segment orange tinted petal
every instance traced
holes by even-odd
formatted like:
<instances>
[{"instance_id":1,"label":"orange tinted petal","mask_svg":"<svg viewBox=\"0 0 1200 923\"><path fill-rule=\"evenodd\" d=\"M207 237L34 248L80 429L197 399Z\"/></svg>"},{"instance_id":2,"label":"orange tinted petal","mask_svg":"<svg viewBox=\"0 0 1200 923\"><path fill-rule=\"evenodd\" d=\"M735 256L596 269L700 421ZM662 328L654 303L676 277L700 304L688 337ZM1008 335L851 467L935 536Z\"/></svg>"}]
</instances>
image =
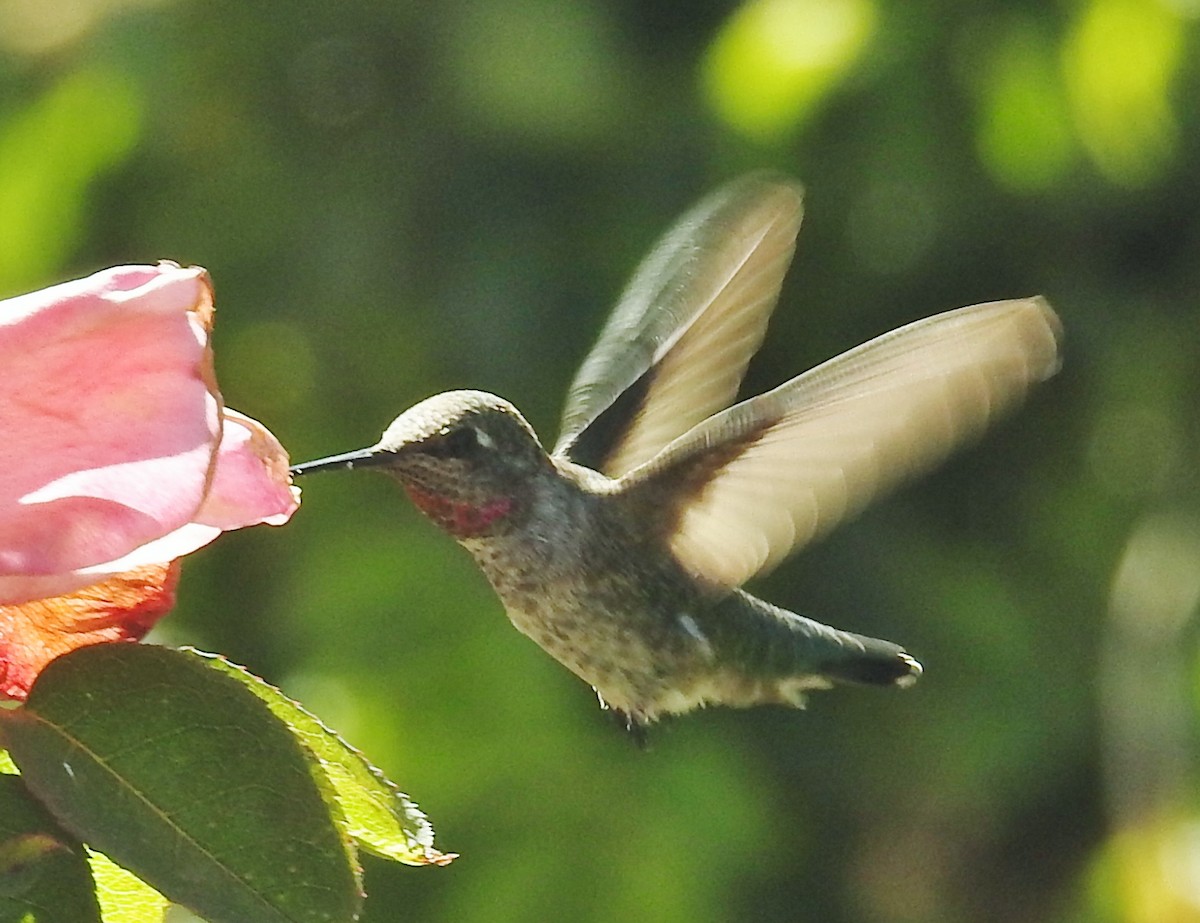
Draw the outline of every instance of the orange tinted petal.
<instances>
[{"instance_id":1,"label":"orange tinted petal","mask_svg":"<svg viewBox=\"0 0 1200 923\"><path fill-rule=\"evenodd\" d=\"M140 640L158 620L173 607L180 568L176 562L136 568L70 594L37 600L19 605L0 606L0 696L23 700L40 670L54 658L76 648L96 643Z\"/></svg>"}]
</instances>

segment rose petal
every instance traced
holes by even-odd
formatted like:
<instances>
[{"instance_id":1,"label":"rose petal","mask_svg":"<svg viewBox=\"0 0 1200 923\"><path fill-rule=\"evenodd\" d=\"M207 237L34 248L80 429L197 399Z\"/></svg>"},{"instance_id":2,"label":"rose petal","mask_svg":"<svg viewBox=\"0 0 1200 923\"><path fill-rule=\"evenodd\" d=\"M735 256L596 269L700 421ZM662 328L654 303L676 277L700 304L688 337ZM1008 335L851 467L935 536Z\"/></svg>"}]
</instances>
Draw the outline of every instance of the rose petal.
<instances>
[{"instance_id":1,"label":"rose petal","mask_svg":"<svg viewBox=\"0 0 1200 923\"><path fill-rule=\"evenodd\" d=\"M120 559L85 569L81 573L94 580L99 575L123 571L135 567L172 560L192 552L214 540L221 532L259 524L283 525L299 506L299 489L290 485L287 454L275 437L260 423L227 407L223 412L224 426L214 475L205 499L194 521L140 547ZM4 583L0 580L0 599Z\"/></svg>"},{"instance_id":2,"label":"rose petal","mask_svg":"<svg viewBox=\"0 0 1200 923\"><path fill-rule=\"evenodd\" d=\"M195 523L188 523L166 535L140 546L121 558L73 572L88 583L135 568L167 562L191 553L208 544L221 534L221 528Z\"/></svg>"},{"instance_id":3,"label":"rose petal","mask_svg":"<svg viewBox=\"0 0 1200 923\"><path fill-rule=\"evenodd\" d=\"M211 287L204 269L164 265L119 268L0 303L0 368L4 368L4 387L0 397L0 440L6 461L0 468L0 575L20 582L43 575L60 574L118 559L146 542L185 525L200 506L212 471L215 441L220 428L220 401L213 377L208 338L212 307ZM77 575L62 586L79 586Z\"/></svg>"},{"instance_id":4,"label":"rose petal","mask_svg":"<svg viewBox=\"0 0 1200 923\"><path fill-rule=\"evenodd\" d=\"M179 572L178 561L126 572L71 594L16 605L0 606L0 696L23 700L37 675L50 660L73 649L95 643L140 640L159 618L173 607Z\"/></svg>"},{"instance_id":5,"label":"rose petal","mask_svg":"<svg viewBox=\"0 0 1200 923\"><path fill-rule=\"evenodd\" d=\"M287 454L275 437L257 421L230 409L224 409L225 424L216 468L207 496L194 521L141 546L120 558L65 574L48 577L0 577L0 602L27 600L71 591L118 573L145 566L170 561L195 551L214 540L221 532L258 524L283 525L298 507L300 490L290 484Z\"/></svg>"},{"instance_id":6,"label":"rose petal","mask_svg":"<svg viewBox=\"0 0 1200 923\"><path fill-rule=\"evenodd\" d=\"M208 341L212 318L212 291L205 270L165 264L119 268L0 303L0 367L5 369L5 391L0 396L0 443L7 457L0 469L0 605L66 594L132 568L169 562L208 543L222 531L259 523L282 524L297 508L299 491L290 486L286 454L272 435L256 421L221 406Z\"/></svg>"},{"instance_id":7,"label":"rose petal","mask_svg":"<svg viewBox=\"0 0 1200 923\"><path fill-rule=\"evenodd\" d=\"M288 520L299 504L299 489L291 486L287 454L279 442L261 423L227 407L224 411L224 425L214 477L200 510L194 518L195 522L230 530L260 523L280 525Z\"/></svg>"}]
</instances>

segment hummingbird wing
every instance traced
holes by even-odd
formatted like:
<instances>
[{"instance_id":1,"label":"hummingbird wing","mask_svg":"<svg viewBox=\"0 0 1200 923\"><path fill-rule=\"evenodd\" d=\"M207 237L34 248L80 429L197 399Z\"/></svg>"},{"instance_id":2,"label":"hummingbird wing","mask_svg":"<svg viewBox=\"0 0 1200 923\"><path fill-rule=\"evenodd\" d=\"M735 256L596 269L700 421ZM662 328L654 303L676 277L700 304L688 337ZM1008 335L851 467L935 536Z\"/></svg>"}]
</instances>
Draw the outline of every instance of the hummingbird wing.
<instances>
[{"instance_id":1,"label":"hummingbird wing","mask_svg":"<svg viewBox=\"0 0 1200 923\"><path fill-rule=\"evenodd\" d=\"M855 513L881 492L932 466L958 445L981 432L990 420L1019 401L1032 384L1047 378L1059 369L1060 321L1043 298L1032 298L971 306L918 321L877 338L823 364L769 392L736 405L699 424L626 479L625 490L665 523L666 537L676 557L692 574L734 588Z\"/></svg>"},{"instance_id":2,"label":"hummingbird wing","mask_svg":"<svg viewBox=\"0 0 1200 923\"><path fill-rule=\"evenodd\" d=\"M638 269L569 390L560 437L553 454L617 477L650 459L673 440L733 401L748 362L760 345L791 259L802 214L801 187L768 174L752 174L717 191L691 210L665 235Z\"/></svg>"}]
</instances>

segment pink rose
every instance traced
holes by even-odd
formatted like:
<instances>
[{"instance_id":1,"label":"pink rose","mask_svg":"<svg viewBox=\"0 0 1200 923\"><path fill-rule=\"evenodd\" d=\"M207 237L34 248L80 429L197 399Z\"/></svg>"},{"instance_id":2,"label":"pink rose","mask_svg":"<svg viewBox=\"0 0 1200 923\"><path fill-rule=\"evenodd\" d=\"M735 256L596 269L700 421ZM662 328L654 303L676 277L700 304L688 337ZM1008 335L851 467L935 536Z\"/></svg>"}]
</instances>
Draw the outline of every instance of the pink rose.
<instances>
[{"instance_id":1,"label":"pink rose","mask_svg":"<svg viewBox=\"0 0 1200 923\"><path fill-rule=\"evenodd\" d=\"M257 422L225 408L215 381L209 337L213 316L212 289L205 269L164 264L120 267L0 303L0 662L0 693L20 697L44 661L77 645L64 639L137 640L171 607L176 570L167 564L213 540L221 531L259 523L284 524L298 506L298 491L289 484L286 453L272 435ZM56 636L41 664L29 660L39 624ZM86 639L99 620L108 625L108 636Z\"/></svg>"}]
</instances>

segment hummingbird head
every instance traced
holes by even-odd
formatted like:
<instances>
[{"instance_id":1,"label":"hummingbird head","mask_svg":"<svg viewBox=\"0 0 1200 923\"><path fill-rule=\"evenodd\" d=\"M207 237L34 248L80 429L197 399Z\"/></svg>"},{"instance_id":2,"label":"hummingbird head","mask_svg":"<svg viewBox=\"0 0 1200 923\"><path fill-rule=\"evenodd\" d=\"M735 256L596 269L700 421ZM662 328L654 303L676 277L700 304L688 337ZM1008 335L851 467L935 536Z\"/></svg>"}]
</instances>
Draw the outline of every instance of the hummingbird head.
<instances>
[{"instance_id":1,"label":"hummingbird head","mask_svg":"<svg viewBox=\"0 0 1200 923\"><path fill-rule=\"evenodd\" d=\"M458 390L435 395L406 410L389 425L378 443L371 447L294 466L290 469L294 477L320 470L377 468L398 479L421 511L457 538L481 537L497 530L521 505L529 484L540 474L553 468L533 430L513 405L499 397L480 391Z\"/></svg>"}]
</instances>

